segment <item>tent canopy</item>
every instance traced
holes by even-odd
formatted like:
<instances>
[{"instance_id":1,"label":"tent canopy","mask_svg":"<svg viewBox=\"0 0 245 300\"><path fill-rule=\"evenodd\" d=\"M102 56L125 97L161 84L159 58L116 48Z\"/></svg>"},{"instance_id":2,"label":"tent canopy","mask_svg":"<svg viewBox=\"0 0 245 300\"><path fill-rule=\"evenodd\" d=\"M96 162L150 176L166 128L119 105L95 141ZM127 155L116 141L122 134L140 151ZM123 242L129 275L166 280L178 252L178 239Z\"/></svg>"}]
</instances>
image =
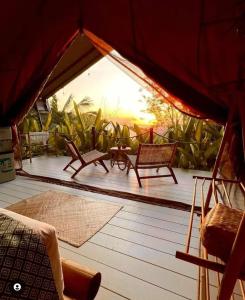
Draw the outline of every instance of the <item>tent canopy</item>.
<instances>
[{"instance_id":1,"label":"tent canopy","mask_svg":"<svg viewBox=\"0 0 245 300\"><path fill-rule=\"evenodd\" d=\"M116 1L112 0L99 1L95 0L54 0L50 1L32 0L27 0L24 5L22 1L10 0L1 4L0 33L1 42L0 51L0 123L5 124L12 124L18 122L41 93L52 71L80 30L86 29L118 51L124 57L139 67L152 79L163 87L187 108L191 110L198 111L201 116L213 119L224 124L227 120L230 107L240 107L241 119L244 125L245 73L245 6L244 1L231 0L193 0L179 1L175 0L153 1L135 0L131 1L121 0ZM58 78L60 83L75 75L76 70L67 77L59 77L65 69L65 63L61 72L54 73L43 92L43 97L56 89L52 84L52 80Z\"/></svg>"},{"instance_id":2,"label":"tent canopy","mask_svg":"<svg viewBox=\"0 0 245 300\"><path fill-rule=\"evenodd\" d=\"M53 95L54 93L67 84L87 69L92 65L102 58L102 54L98 51L84 34L78 34L77 36L54 69L52 73L44 87L40 95L41 98L45 99Z\"/></svg>"}]
</instances>

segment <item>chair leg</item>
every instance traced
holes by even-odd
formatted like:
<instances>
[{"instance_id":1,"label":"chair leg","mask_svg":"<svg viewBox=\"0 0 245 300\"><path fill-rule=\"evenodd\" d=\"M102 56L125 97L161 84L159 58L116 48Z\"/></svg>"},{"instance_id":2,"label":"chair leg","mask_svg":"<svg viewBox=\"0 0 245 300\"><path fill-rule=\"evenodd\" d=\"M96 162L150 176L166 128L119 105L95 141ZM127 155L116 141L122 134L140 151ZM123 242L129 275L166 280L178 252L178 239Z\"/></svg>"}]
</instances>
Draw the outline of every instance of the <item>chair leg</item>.
<instances>
[{"instance_id":1,"label":"chair leg","mask_svg":"<svg viewBox=\"0 0 245 300\"><path fill-rule=\"evenodd\" d=\"M65 171L75 160L76 162L76 159L72 159L64 168L63 170Z\"/></svg>"},{"instance_id":2,"label":"chair leg","mask_svg":"<svg viewBox=\"0 0 245 300\"><path fill-rule=\"evenodd\" d=\"M143 187L142 186L140 178L138 171L138 169L134 167L134 169L137 179L139 186L139 187Z\"/></svg>"},{"instance_id":3,"label":"chair leg","mask_svg":"<svg viewBox=\"0 0 245 300\"><path fill-rule=\"evenodd\" d=\"M71 177L72 179L83 169L84 165L83 165L79 167Z\"/></svg>"},{"instance_id":4,"label":"chair leg","mask_svg":"<svg viewBox=\"0 0 245 300\"><path fill-rule=\"evenodd\" d=\"M130 161L128 161L127 171L126 174L128 175L130 171L131 165Z\"/></svg>"},{"instance_id":5,"label":"chair leg","mask_svg":"<svg viewBox=\"0 0 245 300\"><path fill-rule=\"evenodd\" d=\"M178 184L178 182L174 173L174 172L171 167L168 167L168 168L170 172L172 177L173 177L175 184Z\"/></svg>"},{"instance_id":6,"label":"chair leg","mask_svg":"<svg viewBox=\"0 0 245 300\"><path fill-rule=\"evenodd\" d=\"M109 172L109 171L106 166L103 160L99 160L100 164L103 166L107 173Z\"/></svg>"}]
</instances>

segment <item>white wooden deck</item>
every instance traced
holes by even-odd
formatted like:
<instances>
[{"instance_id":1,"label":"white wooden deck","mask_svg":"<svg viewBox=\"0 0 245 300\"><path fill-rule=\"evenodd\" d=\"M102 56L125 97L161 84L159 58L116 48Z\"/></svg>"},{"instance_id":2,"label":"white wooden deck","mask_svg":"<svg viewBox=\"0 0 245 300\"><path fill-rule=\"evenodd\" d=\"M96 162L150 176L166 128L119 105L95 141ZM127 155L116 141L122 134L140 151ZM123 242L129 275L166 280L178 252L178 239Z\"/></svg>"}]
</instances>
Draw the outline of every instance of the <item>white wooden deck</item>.
<instances>
[{"instance_id":1,"label":"white wooden deck","mask_svg":"<svg viewBox=\"0 0 245 300\"><path fill-rule=\"evenodd\" d=\"M59 190L97 201L109 201L124 206L107 224L88 241L78 248L71 246L66 243L59 241L61 255L77 262L95 269L102 273L102 282L96 300L121 300L125 299L140 300L167 300L196 299L197 291L197 266L175 259L175 251L184 249L189 213L184 211L93 193L74 189L58 185L35 181L24 177L17 176L15 180L0 185L0 207L5 207L20 200L48 190ZM149 194L154 193L162 195L166 187L171 198L178 195L178 199L187 199L192 190L191 184L186 183L192 181L190 174L190 179L186 179L182 194L180 187L177 193L178 186L169 182L161 181L162 185L158 189L156 183L146 183L145 188L139 189L132 172L128 180L123 172L115 170L106 175L100 167L91 166L77 178L83 182L91 182L91 175L94 183L100 186L110 187L110 180L118 180L115 188L126 188L126 182L130 183L127 190ZM26 164L26 169L36 174L53 175L68 179L70 173L61 171L64 165L64 159L59 158L46 161L42 158L35 158L31 166ZM198 223L195 219L191 253L197 253L198 237ZM210 277L213 283L211 299L216 299L216 282L211 273ZM182 178L180 174L176 172L180 183ZM241 296L235 296L235 300L240 300ZM156 191L151 187L156 185Z\"/></svg>"},{"instance_id":2,"label":"white wooden deck","mask_svg":"<svg viewBox=\"0 0 245 300\"><path fill-rule=\"evenodd\" d=\"M172 177L162 178L146 179L142 180L143 188L139 188L135 173L132 169L128 175L126 175L126 170L122 171L116 166L111 168L108 160L106 163L110 173L106 173L104 169L100 166L89 165L85 168L72 180L71 175L75 172L70 168L64 172L63 169L70 159L69 157L63 156L56 157L44 156L34 158L31 164L28 159L23 162L23 169L32 174L52 177L60 179L75 181L79 183L85 184L107 189L132 193L134 194L176 201L189 204L192 204L193 181L192 176L194 175L207 176L211 176L211 172L195 170L187 170L176 168L174 170L179 184L174 184ZM152 170L140 170L140 172L145 172L145 174L155 173L156 172L153 168ZM167 168L165 168L160 171L164 174L168 174ZM206 189L208 186L207 182ZM74 165L76 168L76 163Z\"/></svg>"}]
</instances>

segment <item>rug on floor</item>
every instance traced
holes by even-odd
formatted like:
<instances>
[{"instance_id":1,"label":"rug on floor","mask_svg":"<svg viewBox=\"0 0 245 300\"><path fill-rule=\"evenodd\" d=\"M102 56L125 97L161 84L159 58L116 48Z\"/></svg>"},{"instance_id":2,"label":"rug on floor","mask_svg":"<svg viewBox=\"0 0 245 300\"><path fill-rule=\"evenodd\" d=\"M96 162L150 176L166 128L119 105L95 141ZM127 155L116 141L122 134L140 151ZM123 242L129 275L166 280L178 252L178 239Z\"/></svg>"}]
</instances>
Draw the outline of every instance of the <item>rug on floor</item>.
<instances>
[{"instance_id":1,"label":"rug on floor","mask_svg":"<svg viewBox=\"0 0 245 300\"><path fill-rule=\"evenodd\" d=\"M11 205L6 208L7 209L31 218L53 225L56 229L57 237L61 240L70 244L76 247L80 247L85 242L89 239L105 225L122 207L102 201L94 200L95 201L86 200L81 197L76 196L66 193L52 190L39 194Z\"/></svg>"}]
</instances>

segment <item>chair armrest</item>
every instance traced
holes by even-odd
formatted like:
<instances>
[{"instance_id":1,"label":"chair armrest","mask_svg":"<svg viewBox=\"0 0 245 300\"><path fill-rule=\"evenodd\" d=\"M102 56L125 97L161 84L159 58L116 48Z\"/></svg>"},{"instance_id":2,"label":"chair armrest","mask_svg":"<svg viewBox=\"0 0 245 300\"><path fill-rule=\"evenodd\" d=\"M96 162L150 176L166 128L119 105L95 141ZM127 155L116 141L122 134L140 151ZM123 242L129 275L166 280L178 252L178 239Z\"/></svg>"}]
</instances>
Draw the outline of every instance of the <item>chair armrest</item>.
<instances>
[{"instance_id":1,"label":"chair armrest","mask_svg":"<svg viewBox=\"0 0 245 300\"><path fill-rule=\"evenodd\" d=\"M80 265L70 260L62 259L62 266L64 282L64 295L73 298L81 300L90 300L94 299L98 291L101 281L101 273Z\"/></svg>"}]
</instances>

